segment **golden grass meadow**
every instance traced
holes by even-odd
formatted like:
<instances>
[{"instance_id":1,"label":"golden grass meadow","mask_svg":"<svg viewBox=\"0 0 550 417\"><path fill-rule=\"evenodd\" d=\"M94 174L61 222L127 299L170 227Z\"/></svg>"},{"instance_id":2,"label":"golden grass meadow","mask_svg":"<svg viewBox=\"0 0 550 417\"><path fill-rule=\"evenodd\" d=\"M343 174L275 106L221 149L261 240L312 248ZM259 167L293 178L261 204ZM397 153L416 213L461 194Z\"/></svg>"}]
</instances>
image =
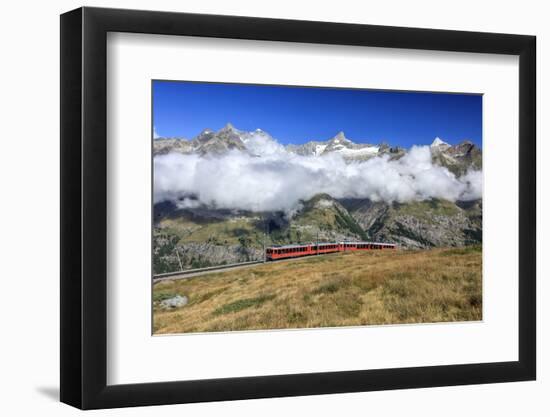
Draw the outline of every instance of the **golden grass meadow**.
<instances>
[{"instance_id":1,"label":"golden grass meadow","mask_svg":"<svg viewBox=\"0 0 550 417\"><path fill-rule=\"evenodd\" d=\"M390 324L477 321L482 320L482 258L481 245L462 248L444 248L427 250L347 252L288 261L261 264L252 267L218 272L186 279L164 281L153 285L153 330L154 334L331 327ZM176 308L164 308L160 302L177 295L188 297L188 305Z\"/></svg>"}]
</instances>

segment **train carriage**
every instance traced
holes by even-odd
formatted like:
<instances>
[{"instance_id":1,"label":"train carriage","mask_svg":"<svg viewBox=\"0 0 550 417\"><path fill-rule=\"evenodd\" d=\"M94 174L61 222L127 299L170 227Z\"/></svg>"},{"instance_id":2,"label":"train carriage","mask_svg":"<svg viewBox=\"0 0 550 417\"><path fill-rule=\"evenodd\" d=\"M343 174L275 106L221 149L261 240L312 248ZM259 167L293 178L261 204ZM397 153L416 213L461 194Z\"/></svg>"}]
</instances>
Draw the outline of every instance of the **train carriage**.
<instances>
[{"instance_id":1,"label":"train carriage","mask_svg":"<svg viewBox=\"0 0 550 417\"><path fill-rule=\"evenodd\" d=\"M378 250L393 249L397 248L397 244L375 242L329 242L331 243L305 244L301 245L299 244L291 245L273 246L266 248L266 260L271 261L281 259L291 258L340 252L351 251Z\"/></svg>"}]
</instances>

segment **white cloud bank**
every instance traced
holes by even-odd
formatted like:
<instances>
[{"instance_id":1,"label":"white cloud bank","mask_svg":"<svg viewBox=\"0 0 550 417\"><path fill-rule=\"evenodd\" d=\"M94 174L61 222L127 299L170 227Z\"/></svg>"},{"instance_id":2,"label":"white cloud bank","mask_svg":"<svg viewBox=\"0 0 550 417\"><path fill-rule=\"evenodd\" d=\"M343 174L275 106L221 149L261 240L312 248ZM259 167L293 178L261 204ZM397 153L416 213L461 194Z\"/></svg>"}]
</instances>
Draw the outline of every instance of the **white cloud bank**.
<instances>
[{"instance_id":1,"label":"white cloud bank","mask_svg":"<svg viewBox=\"0 0 550 417\"><path fill-rule=\"evenodd\" d=\"M176 202L181 208L205 204L220 208L239 209L258 211L271 210L293 211L298 205L300 200L306 200L319 193L326 193L335 198L368 198L374 201L401 202L439 198L453 201L479 199L482 194L482 171L471 171L458 179L445 168L432 164L430 147L413 147L402 159L390 161L388 156L377 157L361 162L346 163L340 155L333 154L321 157L295 155L285 151L283 147L270 147L264 152L257 152L260 156L252 156L239 151L233 151L219 157L202 157L198 155L185 155L174 153L154 157L154 203L168 200Z\"/></svg>"}]
</instances>

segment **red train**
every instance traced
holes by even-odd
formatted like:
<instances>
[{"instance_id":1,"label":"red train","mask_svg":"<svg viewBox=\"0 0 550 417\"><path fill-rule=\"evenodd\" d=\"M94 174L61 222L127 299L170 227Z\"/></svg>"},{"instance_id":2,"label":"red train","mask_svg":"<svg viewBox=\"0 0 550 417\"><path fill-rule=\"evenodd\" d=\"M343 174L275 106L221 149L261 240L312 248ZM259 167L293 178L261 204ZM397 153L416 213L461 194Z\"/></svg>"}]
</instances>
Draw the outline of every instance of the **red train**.
<instances>
[{"instance_id":1,"label":"red train","mask_svg":"<svg viewBox=\"0 0 550 417\"><path fill-rule=\"evenodd\" d=\"M287 258L293 258L305 256L322 254L349 251L368 250L397 249L397 244L369 242L334 242L332 243L307 244L301 245L294 245L274 246L266 248L266 259L269 261Z\"/></svg>"}]
</instances>

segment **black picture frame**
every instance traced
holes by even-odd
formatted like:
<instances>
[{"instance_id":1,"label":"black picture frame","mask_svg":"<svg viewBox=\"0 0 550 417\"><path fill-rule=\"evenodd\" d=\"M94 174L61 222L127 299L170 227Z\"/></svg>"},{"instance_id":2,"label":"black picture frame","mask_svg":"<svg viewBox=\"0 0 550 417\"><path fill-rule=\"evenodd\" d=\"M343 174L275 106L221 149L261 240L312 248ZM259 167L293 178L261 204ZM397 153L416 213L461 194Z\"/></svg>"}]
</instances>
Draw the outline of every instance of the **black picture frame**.
<instances>
[{"instance_id":1,"label":"black picture frame","mask_svg":"<svg viewBox=\"0 0 550 417\"><path fill-rule=\"evenodd\" d=\"M89 409L322 394L532 380L536 378L536 196L536 38L531 36L303 21L83 7L61 15L61 307L61 401L82 409ZM519 59L519 312L519 361L487 363L264 376L107 386L107 276L106 272L107 216L107 180L106 41L108 32L120 32L345 45L517 55Z\"/></svg>"}]
</instances>

